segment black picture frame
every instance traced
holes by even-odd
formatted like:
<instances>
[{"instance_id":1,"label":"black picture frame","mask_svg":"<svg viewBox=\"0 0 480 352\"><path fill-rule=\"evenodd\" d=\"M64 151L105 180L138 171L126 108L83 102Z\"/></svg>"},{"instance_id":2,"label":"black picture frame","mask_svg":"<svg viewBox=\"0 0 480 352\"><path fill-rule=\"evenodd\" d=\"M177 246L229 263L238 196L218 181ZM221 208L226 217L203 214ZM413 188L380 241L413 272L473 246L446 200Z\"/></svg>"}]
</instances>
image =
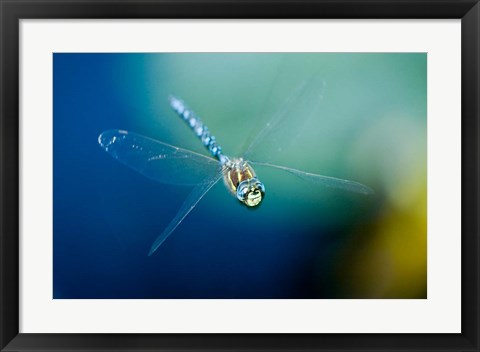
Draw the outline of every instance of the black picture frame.
<instances>
[{"instance_id":1,"label":"black picture frame","mask_svg":"<svg viewBox=\"0 0 480 352\"><path fill-rule=\"evenodd\" d=\"M355 351L360 350L479 351L479 292L478 189L479 145L478 134L479 102L480 6L477 0L305 0L301 1L289 0L204 0L198 1L186 0L102 0L34 0L28 1L0 0L1 30L1 114L0 118L1 188L1 218L0 249L1 253L0 300L0 346L2 351L93 350L150 350L236 350L277 350L281 351L308 350L328 351L333 350ZM54 19L87 18L221 18L225 19L238 18L376 18L380 19L409 18L450 18L461 19L462 155L461 161L462 183L462 251L461 318L462 332L458 334L27 334L19 333L19 65L19 20L24 18Z\"/></svg>"}]
</instances>

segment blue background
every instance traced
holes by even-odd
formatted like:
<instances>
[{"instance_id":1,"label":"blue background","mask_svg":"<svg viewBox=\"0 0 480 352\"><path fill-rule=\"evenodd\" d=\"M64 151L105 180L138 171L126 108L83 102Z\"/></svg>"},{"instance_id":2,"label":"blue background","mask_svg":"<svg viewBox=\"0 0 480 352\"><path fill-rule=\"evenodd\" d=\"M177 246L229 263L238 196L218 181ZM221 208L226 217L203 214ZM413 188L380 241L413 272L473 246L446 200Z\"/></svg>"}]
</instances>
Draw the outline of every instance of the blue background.
<instances>
[{"instance_id":1,"label":"blue background","mask_svg":"<svg viewBox=\"0 0 480 352\"><path fill-rule=\"evenodd\" d=\"M55 53L54 58L54 142L54 217L53 298L426 298L426 54L74 54ZM274 160L280 164L312 172L359 181L373 187L376 193L371 197L309 185L291 175L260 169L255 170L267 187L267 196L259 209L249 210L229 194L222 183L217 184L153 256L146 256L151 244L174 216L191 188L155 183L112 159L97 143L98 134L109 129L123 129L206 154L198 140L168 106L168 94L175 93L186 101L210 128L227 155L234 155L247 138L267 120L298 85L313 74L323 76L326 86L318 117L308 121L301 134L287 143L288 134L281 137L289 147ZM301 105L290 120L286 130L303 124L304 117L310 114L308 105ZM275 150L267 143L262 147L264 155L273 155Z\"/></svg>"}]
</instances>

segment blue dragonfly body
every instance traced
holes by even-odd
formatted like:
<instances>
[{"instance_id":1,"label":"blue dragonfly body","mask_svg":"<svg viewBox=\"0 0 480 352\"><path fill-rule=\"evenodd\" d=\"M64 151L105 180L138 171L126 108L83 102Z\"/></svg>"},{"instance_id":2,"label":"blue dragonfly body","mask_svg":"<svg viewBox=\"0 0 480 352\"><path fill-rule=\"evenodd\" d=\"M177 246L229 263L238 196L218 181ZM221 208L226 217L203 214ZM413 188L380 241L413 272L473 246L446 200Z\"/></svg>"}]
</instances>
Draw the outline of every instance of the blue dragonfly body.
<instances>
[{"instance_id":1,"label":"blue dragonfly body","mask_svg":"<svg viewBox=\"0 0 480 352\"><path fill-rule=\"evenodd\" d=\"M114 158L147 177L163 183L194 186L192 191L170 223L156 239L150 248L149 255L153 254L178 226L212 187L223 179L226 187L241 203L248 207L257 207L265 197L265 185L260 181L255 172L253 166L260 165L291 173L310 183L336 188L367 195L373 193L372 189L360 183L352 181L307 172L266 162L252 161L248 157L258 144L263 141L290 115L289 107L296 101L302 102L311 85L304 84L297 88L281 109L275 114L270 119L250 142L242 157L229 157L224 154L221 147L206 125L201 120L181 99L171 96L169 99L171 108L187 123L209 152L211 156L207 156L134 133L121 130L111 130L103 132L98 138L100 146ZM320 100L322 94L314 95Z\"/></svg>"}]
</instances>

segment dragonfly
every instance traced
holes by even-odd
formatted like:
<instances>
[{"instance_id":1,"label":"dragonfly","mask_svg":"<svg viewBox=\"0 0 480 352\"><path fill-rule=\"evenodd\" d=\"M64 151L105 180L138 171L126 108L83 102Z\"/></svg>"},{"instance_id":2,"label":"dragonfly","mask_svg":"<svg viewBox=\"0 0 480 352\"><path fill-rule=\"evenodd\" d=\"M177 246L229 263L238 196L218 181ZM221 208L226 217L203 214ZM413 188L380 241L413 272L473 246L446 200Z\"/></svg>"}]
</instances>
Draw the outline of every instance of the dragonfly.
<instances>
[{"instance_id":1,"label":"dragonfly","mask_svg":"<svg viewBox=\"0 0 480 352\"><path fill-rule=\"evenodd\" d=\"M208 156L135 133L123 130L109 130L99 134L98 141L101 147L115 159L150 179L167 184L195 186L174 217L153 243L148 253L149 257L162 245L213 186L222 179L227 190L242 204L249 208L258 207L265 198L266 188L255 171L254 166L261 166L292 174L312 184L340 189L365 195L374 194L371 188L361 183L349 180L312 173L264 161L255 161L249 158L255 148L277 129L291 113L290 108L295 101L301 105L307 104L304 97L313 85L304 83L296 89L280 108L248 143L241 157L227 156L209 129L192 109L181 99L175 96L169 96L169 103L174 112L187 124L209 153ZM321 94L315 94L313 100L316 105L321 98Z\"/></svg>"}]
</instances>

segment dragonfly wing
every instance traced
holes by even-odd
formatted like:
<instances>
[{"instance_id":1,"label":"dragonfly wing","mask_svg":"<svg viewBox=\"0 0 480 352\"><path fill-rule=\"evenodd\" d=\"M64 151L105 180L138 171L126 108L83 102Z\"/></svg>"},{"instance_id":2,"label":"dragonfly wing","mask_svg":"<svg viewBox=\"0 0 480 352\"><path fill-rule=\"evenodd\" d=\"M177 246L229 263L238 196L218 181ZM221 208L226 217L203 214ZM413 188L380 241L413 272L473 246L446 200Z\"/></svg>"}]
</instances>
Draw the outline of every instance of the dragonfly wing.
<instances>
[{"instance_id":1,"label":"dragonfly wing","mask_svg":"<svg viewBox=\"0 0 480 352\"><path fill-rule=\"evenodd\" d=\"M166 228L164 230L156 239L152 245L148 255L152 255L158 248L169 236L178 226L212 187L221 179L223 175L220 166L217 170L217 175L206 182L200 184L195 187L184 202L182 206Z\"/></svg>"},{"instance_id":2,"label":"dragonfly wing","mask_svg":"<svg viewBox=\"0 0 480 352\"><path fill-rule=\"evenodd\" d=\"M167 144L135 133L118 130L110 130L102 133L97 139L102 148L114 158L143 175L158 182L181 185L195 185L211 178L216 175L218 168L219 162L212 158L184 149Z\"/></svg>"},{"instance_id":3,"label":"dragonfly wing","mask_svg":"<svg viewBox=\"0 0 480 352\"><path fill-rule=\"evenodd\" d=\"M326 85L325 81L317 75L305 80L295 88L285 100L277 111L270 116L255 132L254 136L249 139L244 150L244 158L271 161L273 157L289 149L289 147L294 141L298 141L302 130L308 120L319 115L319 110Z\"/></svg>"},{"instance_id":4,"label":"dragonfly wing","mask_svg":"<svg viewBox=\"0 0 480 352\"><path fill-rule=\"evenodd\" d=\"M324 185L324 186L341 189L366 195L374 194L374 191L369 187L360 183L353 181L332 177L316 174L306 172L283 166L260 162L252 162L252 164L274 168L286 171L307 181L316 184Z\"/></svg>"}]
</instances>

